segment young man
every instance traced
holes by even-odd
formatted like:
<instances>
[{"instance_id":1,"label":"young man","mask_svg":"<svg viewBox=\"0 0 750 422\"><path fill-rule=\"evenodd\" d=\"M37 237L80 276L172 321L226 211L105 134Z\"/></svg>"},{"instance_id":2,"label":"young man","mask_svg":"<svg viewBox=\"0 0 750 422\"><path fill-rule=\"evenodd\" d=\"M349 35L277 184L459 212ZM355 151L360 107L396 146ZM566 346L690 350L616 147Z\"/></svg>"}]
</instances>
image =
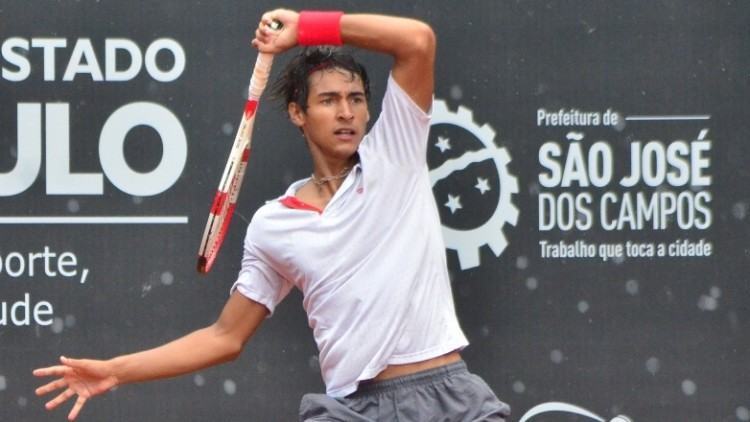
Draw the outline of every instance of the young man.
<instances>
[{"instance_id":1,"label":"young man","mask_svg":"<svg viewBox=\"0 0 750 422\"><path fill-rule=\"evenodd\" d=\"M265 13L261 20L252 44L261 51L279 54L298 45L346 44L391 55L394 61L380 115L367 135L369 86L366 71L349 56L330 48L309 48L293 59L276 85L276 92L285 98L290 119L303 133L313 161L312 177L293 183L284 195L258 209L247 231L242 267L230 297L216 323L158 348L102 361L61 358L61 365L35 370L35 375L61 377L36 390L39 395L63 389L46 407L50 409L77 395L69 419L74 419L89 398L123 384L180 375L234 359L264 319L269 316L293 286L299 288L320 354L319 358L327 394L306 394L300 406L300 420L381 421L477 420L502 421L510 412L479 377L469 373L458 352L468 344L456 320L437 211L425 162L433 92L435 37L428 25L411 19L374 15L347 15L337 12L296 12L280 9ZM268 28L272 20L283 23L279 33Z\"/></svg>"}]
</instances>

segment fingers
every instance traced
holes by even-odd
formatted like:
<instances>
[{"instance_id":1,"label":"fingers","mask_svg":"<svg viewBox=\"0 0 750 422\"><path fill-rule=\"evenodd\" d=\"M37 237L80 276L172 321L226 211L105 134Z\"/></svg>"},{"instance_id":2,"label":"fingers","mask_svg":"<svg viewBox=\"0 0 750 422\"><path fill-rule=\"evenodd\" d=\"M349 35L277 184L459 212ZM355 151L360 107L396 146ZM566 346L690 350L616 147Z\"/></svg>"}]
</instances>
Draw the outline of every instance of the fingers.
<instances>
[{"instance_id":1,"label":"fingers","mask_svg":"<svg viewBox=\"0 0 750 422\"><path fill-rule=\"evenodd\" d=\"M85 369L90 361L85 359L74 359L68 358L64 356L61 356L60 359L61 363L62 363L66 366L68 366L74 368L78 368Z\"/></svg>"},{"instance_id":2,"label":"fingers","mask_svg":"<svg viewBox=\"0 0 750 422\"><path fill-rule=\"evenodd\" d=\"M67 386L67 382L63 379L60 379L53 381L40 387L35 390L35 394L39 396L44 395Z\"/></svg>"},{"instance_id":3,"label":"fingers","mask_svg":"<svg viewBox=\"0 0 750 422\"><path fill-rule=\"evenodd\" d=\"M75 391L70 388L68 388L56 397L45 404L45 408L48 410L52 410L67 400L74 395L75 395Z\"/></svg>"},{"instance_id":4,"label":"fingers","mask_svg":"<svg viewBox=\"0 0 750 422\"><path fill-rule=\"evenodd\" d=\"M62 376L66 374L70 370L67 366L61 365L57 365L55 366L35 369L33 372L33 375L38 377L53 376Z\"/></svg>"},{"instance_id":5,"label":"fingers","mask_svg":"<svg viewBox=\"0 0 750 422\"><path fill-rule=\"evenodd\" d=\"M87 400L87 398L80 396L79 396L70 412L68 416L68 421L72 421L76 419L80 411L83 407L85 404Z\"/></svg>"},{"instance_id":6,"label":"fingers","mask_svg":"<svg viewBox=\"0 0 750 422\"><path fill-rule=\"evenodd\" d=\"M263 14L261 18L260 25L262 27L266 27L270 26L273 21L277 19L276 15L279 10L275 10L273 11L267 12Z\"/></svg>"},{"instance_id":7,"label":"fingers","mask_svg":"<svg viewBox=\"0 0 750 422\"><path fill-rule=\"evenodd\" d=\"M298 20L298 13L291 10L283 9L277 9L265 13L261 18L255 31L255 37L251 44L262 52L278 54L285 51L295 46L297 41L296 34L296 24ZM278 22L282 25L280 29L273 29L273 22Z\"/></svg>"}]
</instances>

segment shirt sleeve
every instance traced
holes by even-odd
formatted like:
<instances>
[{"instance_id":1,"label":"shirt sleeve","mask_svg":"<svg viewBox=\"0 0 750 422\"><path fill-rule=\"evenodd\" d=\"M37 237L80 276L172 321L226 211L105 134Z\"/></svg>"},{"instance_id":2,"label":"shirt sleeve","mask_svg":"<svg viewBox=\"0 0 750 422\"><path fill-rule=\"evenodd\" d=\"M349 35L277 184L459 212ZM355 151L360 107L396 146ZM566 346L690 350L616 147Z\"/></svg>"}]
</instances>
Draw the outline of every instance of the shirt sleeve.
<instances>
[{"instance_id":1,"label":"shirt sleeve","mask_svg":"<svg viewBox=\"0 0 750 422\"><path fill-rule=\"evenodd\" d=\"M381 113L360 147L367 153L372 153L383 156L391 162L400 166L416 166L421 167L425 165L431 115L420 108L412 99L389 74L385 95L383 99Z\"/></svg>"},{"instance_id":2,"label":"shirt sleeve","mask_svg":"<svg viewBox=\"0 0 750 422\"><path fill-rule=\"evenodd\" d=\"M233 285L230 291L231 294L236 290L244 296L265 306L269 311L269 318L273 313L275 308L288 294L294 285L284 278L265 261L262 258L262 254L257 249L250 239L249 231L245 239L242 263L238 278Z\"/></svg>"}]
</instances>

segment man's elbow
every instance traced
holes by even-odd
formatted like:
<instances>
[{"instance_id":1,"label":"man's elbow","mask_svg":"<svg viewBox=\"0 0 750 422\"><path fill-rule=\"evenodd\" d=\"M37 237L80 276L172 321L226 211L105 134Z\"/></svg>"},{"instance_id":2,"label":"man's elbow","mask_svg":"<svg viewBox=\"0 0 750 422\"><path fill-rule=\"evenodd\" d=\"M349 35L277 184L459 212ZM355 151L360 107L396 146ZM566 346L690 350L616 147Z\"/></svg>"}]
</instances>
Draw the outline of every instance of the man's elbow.
<instances>
[{"instance_id":1,"label":"man's elbow","mask_svg":"<svg viewBox=\"0 0 750 422\"><path fill-rule=\"evenodd\" d=\"M223 330L221 326L215 324L209 327L212 331L213 337L214 350L220 363L227 362L236 360L240 355L244 349L245 341L229 331Z\"/></svg>"},{"instance_id":2,"label":"man's elbow","mask_svg":"<svg viewBox=\"0 0 750 422\"><path fill-rule=\"evenodd\" d=\"M412 43L412 50L411 54L416 54L423 57L434 57L436 48L436 35L430 26L423 22L418 22L413 29Z\"/></svg>"},{"instance_id":3,"label":"man's elbow","mask_svg":"<svg viewBox=\"0 0 750 422\"><path fill-rule=\"evenodd\" d=\"M241 354L244 348L244 344L242 342L230 341L224 346L223 351L224 360L227 362L236 360Z\"/></svg>"}]
</instances>

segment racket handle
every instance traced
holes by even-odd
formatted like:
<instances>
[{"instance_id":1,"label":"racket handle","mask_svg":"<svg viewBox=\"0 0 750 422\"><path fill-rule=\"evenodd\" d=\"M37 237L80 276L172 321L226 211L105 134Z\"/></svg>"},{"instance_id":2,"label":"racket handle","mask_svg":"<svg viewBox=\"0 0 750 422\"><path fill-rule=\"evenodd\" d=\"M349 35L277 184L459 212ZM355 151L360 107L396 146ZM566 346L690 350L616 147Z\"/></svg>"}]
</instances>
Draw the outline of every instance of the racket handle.
<instances>
[{"instance_id":1,"label":"racket handle","mask_svg":"<svg viewBox=\"0 0 750 422\"><path fill-rule=\"evenodd\" d=\"M259 100L267 84L270 74L270 70L274 59L274 55L270 53L259 53L255 65L249 87L248 94L248 100Z\"/></svg>"},{"instance_id":2,"label":"racket handle","mask_svg":"<svg viewBox=\"0 0 750 422\"><path fill-rule=\"evenodd\" d=\"M259 100L267 84L270 75L270 71L273 61L274 55L269 53L259 53L255 65L249 88L248 97L249 100ZM267 27L274 31L279 31L283 28L283 24L277 20L273 20Z\"/></svg>"}]
</instances>

